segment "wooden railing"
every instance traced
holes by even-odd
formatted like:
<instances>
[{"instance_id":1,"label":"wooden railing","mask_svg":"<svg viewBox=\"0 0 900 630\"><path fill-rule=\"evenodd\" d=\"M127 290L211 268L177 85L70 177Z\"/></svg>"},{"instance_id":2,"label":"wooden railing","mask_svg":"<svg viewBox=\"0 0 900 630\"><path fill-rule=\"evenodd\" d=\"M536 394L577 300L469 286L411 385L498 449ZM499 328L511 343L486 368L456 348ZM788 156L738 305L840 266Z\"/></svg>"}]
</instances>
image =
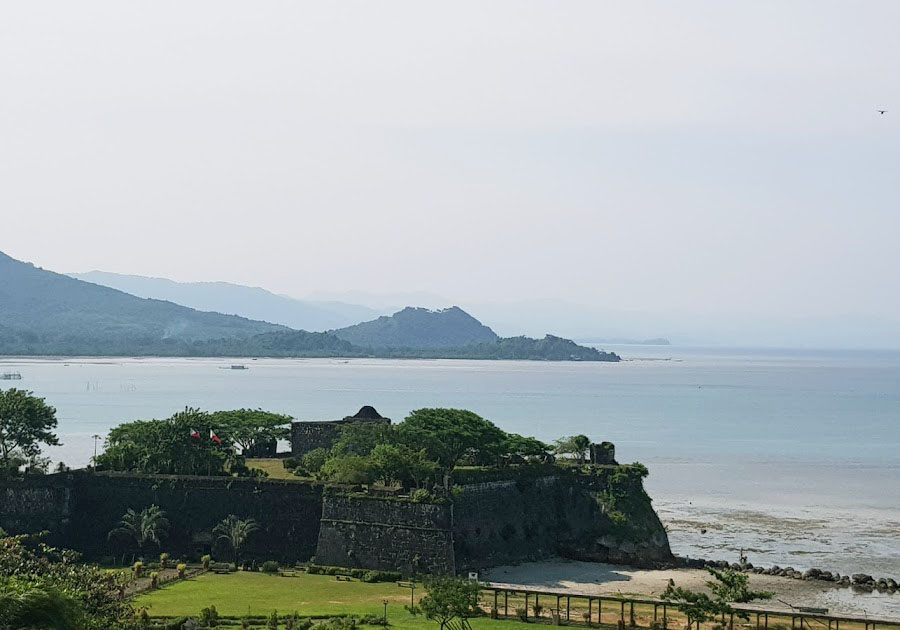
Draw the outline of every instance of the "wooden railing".
<instances>
[{"instance_id":1,"label":"wooden railing","mask_svg":"<svg viewBox=\"0 0 900 630\"><path fill-rule=\"evenodd\" d=\"M673 602L660 599L624 596L596 595L563 591L524 589L508 585L483 584L479 605L499 619L507 618L558 623L636 628L679 629L686 624L686 619ZM754 605L735 605L729 618L717 619L716 625L733 630L736 625L758 630L807 630L818 626L832 630L850 630L900 630L900 620L846 615L832 615L816 609L800 608L772 609ZM536 619L535 608L540 612Z\"/></svg>"}]
</instances>

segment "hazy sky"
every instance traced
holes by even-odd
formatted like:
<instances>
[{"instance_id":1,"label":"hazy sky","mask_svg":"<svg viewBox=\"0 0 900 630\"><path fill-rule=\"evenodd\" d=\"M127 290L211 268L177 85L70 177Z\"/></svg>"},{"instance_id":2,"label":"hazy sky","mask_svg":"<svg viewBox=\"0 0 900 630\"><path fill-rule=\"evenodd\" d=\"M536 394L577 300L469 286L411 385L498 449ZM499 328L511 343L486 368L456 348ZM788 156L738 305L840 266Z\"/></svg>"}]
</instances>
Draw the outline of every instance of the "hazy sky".
<instances>
[{"instance_id":1,"label":"hazy sky","mask_svg":"<svg viewBox=\"0 0 900 630\"><path fill-rule=\"evenodd\" d=\"M2 2L0 19L0 251L58 271L105 270L192 280L227 280L300 296L317 291L426 291L465 301L553 298L629 310L759 314L794 317L863 314L900 321L900 246L900 1L605 2L596 1L352 2L130 2L107 2Z\"/></svg>"}]
</instances>

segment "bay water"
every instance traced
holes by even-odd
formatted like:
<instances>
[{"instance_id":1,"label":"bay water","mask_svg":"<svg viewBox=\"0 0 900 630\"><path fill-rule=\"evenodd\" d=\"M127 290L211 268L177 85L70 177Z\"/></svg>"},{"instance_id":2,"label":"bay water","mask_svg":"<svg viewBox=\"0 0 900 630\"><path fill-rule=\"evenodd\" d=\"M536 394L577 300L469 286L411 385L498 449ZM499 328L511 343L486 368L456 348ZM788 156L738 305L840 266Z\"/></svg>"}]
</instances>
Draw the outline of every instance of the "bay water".
<instances>
[{"instance_id":1,"label":"bay water","mask_svg":"<svg viewBox=\"0 0 900 630\"><path fill-rule=\"evenodd\" d=\"M627 360L617 363L340 359L48 359L0 358L0 372L19 371L24 380L0 382L0 386L31 389L58 409L60 446L49 450L50 457L74 467L86 464L110 428L124 421L166 417L188 405L210 410L250 407L286 413L300 420L329 420L351 415L366 403L398 422L416 407L439 406L469 408L510 431L547 440L576 433L616 443L619 462L640 461L650 468L646 487L668 530L673 551L681 555L737 561L741 548L752 563L868 573L900 579L900 352L709 349L648 346L606 346ZM247 370L229 370L231 363L244 363Z\"/></svg>"}]
</instances>

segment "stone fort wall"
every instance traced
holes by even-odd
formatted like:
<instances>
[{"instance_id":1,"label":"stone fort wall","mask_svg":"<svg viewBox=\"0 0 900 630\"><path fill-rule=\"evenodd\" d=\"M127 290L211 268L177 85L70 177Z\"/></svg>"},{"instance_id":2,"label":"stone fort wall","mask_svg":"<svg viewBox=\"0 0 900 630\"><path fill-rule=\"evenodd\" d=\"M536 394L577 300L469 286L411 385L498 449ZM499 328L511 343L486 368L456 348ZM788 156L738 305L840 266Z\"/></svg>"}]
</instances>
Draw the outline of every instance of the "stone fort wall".
<instances>
[{"instance_id":1,"label":"stone fort wall","mask_svg":"<svg viewBox=\"0 0 900 630\"><path fill-rule=\"evenodd\" d=\"M261 527L247 542L245 558L286 562L307 561L312 557L320 564L403 571L408 574L449 573L563 554L578 559L643 564L672 559L665 532L639 483L628 500L611 505L603 498L608 494L603 477L586 481L554 476L465 484L451 506L335 493L311 482L182 476L70 473L0 483L0 526L12 534L50 530L50 543L79 550L96 559L122 555L128 545L107 541L107 536L128 508L139 510L155 503L165 510L171 523L169 539L147 556L163 551L188 558L212 551L215 558L230 558L230 551L217 545L210 530L228 514L255 519ZM631 524L627 530L615 525L608 514L614 508L622 511Z\"/></svg>"},{"instance_id":2,"label":"stone fort wall","mask_svg":"<svg viewBox=\"0 0 900 630\"><path fill-rule=\"evenodd\" d=\"M323 500L322 520L315 560L320 564L338 566L398 570L407 575L430 574L455 574L455 567L452 530L452 511L448 505L407 503L377 498L350 496L333 496L326 494Z\"/></svg>"}]
</instances>

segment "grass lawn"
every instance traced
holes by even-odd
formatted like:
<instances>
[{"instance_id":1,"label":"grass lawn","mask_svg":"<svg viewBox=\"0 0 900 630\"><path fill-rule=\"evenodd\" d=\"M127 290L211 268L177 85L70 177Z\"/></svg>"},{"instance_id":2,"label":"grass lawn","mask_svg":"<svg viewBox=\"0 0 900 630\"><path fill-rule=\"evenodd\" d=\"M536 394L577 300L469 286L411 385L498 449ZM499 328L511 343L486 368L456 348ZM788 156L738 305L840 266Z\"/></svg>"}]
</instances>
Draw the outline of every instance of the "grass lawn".
<instances>
[{"instance_id":1,"label":"grass lawn","mask_svg":"<svg viewBox=\"0 0 900 630\"><path fill-rule=\"evenodd\" d=\"M346 582L338 581L332 576L300 574L297 578L259 573L238 572L225 575L209 573L173 584L140 596L135 601L135 607L147 606L151 616L167 616L197 615L201 609L213 604L222 616L267 615L276 609L281 616L297 610L302 615L382 615L384 610L383 600L388 599L388 619L391 626L400 630L437 630L438 625L419 616L413 617L402 606L410 604L410 591L391 582L370 584L357 581ZM472 619L473 630L532 630L535 626L514 621L496 621L485 618ZM423 589L416 588L416 602L423 593Z\"/></svg>"},{"instance_id":2,"label":"grass lawn","mask_svg":"<svg viewBox=\"0 0 900 630\"><path fill-rule=\"evenodd\" d=\"M267 473L269 479L286 480L298 480L299 478L288 470L284 468L283 460L279 458L247 458L246 463L249 468L255 468L263 470Z\"/></svg>"}]
</instances>

